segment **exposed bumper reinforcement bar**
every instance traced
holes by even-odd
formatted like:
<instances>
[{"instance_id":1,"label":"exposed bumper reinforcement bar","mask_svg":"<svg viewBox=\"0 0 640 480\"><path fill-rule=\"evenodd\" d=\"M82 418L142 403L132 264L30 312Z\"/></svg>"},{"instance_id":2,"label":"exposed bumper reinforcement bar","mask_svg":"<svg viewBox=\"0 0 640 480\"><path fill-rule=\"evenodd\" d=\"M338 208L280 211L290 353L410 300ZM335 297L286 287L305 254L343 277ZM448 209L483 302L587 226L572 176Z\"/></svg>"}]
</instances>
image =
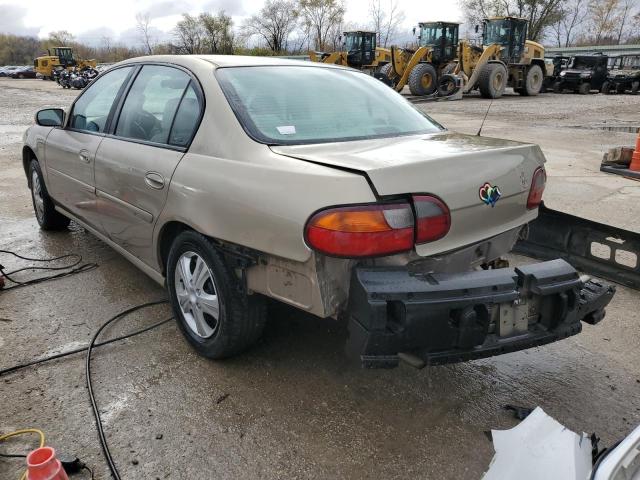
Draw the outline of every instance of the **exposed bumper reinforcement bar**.
<instances>
[{"instance_id":1,"label":"exposed bumper reinforcement bar","mask_svg":"<svg viewBox=\"0 0 640 480\"><path fill-rule=\"evenodd\" d=\"M397 366L401 359L417 367L471 360L520 350L553 342L578 333L582 330L581 320L595 325L604 317L604 309L615 293L615 287L593 280L583 283L575 269L562 259L511 269L476 271L460 274L411 275L404 268L354 268L352 275L349 303L349 339L347 343L347 353L361 361L363 366L369 368L389 368Z\"/></svg>"}]
</instances>

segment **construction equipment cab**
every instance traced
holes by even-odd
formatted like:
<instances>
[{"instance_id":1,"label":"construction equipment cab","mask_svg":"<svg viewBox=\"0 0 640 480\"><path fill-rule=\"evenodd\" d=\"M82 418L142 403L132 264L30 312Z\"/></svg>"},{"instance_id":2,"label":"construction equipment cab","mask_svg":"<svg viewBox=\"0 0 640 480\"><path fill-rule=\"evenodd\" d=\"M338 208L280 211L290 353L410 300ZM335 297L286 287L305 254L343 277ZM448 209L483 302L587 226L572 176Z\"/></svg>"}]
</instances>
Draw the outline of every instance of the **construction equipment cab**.
<instances>
[{"instance_id":1,"label":"construction equipment cab","mask_svg":"<svg viewBox=\"0 0 640 480\"><path fill-rule=\"evenodd\" d=\"M438 88L441 78L453 68L452 62L455 60L459 34L459 23L439 22L421 22L418 26L418 45L416 49L407 48L391 47L391 63L381 68L379 77L399 92L408 84L412 94L422 96L434 94Z\"/></svg>"},{"instance_id":2,"label":"construction equipment cab","mask_svg":"<svg viewBox=\"0 0 640 480\"><path fill-rule=\"evenodd\" d=\"M342 51L334 52L330 53L313 51L309 53L311 61L347 66L359 70L373 70L378 68L381 64L388 63L391 59L389 49L381 48L377 48L377 32L369 31L357 30L359 31L352 31L344 32L342 38Z\"/></svg>"},{"instance_id":3,"label":"construction equipment cab","mask_svg":"<svg viewBox=\"0 0 640 480\"><path fill-rule=\"evenodd\" d=\"M479 89L482 96L486 98L498 98L502 96L507 86L512 87L516 93L523 95L537 95L541 91L545 75L544 47L538 43L527 39L528 23L526 19L514 17L496 17L483 20L482 41L482 48L472 45L467 41L460 42L456 72L463 77L465 85L464 93Z\"/></svg>"}]
</instances>

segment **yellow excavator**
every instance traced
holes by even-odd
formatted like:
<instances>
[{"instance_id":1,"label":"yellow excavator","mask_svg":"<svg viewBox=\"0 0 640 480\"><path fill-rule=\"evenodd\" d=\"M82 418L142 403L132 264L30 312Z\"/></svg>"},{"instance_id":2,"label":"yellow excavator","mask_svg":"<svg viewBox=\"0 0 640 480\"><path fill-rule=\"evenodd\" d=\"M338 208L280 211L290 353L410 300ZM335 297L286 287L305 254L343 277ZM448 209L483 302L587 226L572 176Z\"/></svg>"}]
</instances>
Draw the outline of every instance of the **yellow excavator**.
<instances>
[{"instance_id":1,"label":"yellow excavator","mask_svg":"<svg viewBox=\"0 0 640 480\"><path fill-rule=\"evenodd\" d=\"M70 69L74 67L81 69L88 67L95 68L97 64L96 60L75 59L72 48L68 47L55 47L47 50L48 55L37 57L34 61L34 68L36 72L41 74L44 80L53 80L53 71L60 69Z\"/></svg>"},{"instance_id":2,"label":"yellow excavator","mask_svg":"<svg viewBox=\"0 0 640 480\"><path fill-rule=\"evenodd\" d=\"M527 96L538 95L542 89L546 73L545 50L541 44L527 39L528 20L516 17L494 17L483 20L482 47L472 45L467 41L460 41L456 63L451 73L462 78L464 94L478 88L483 98L500 98L508 85L517 93ZM478 33L479 26L475 26Z\"/></svg>"},{"instance_id":3,"label":"yellow excavator","mask_svg":"<svg viewBox=\"0 0 640 480\"><path fill-rule=\"evenodd\" d=\"M459 23L439 22L421 22L418 26L419 30L417 48L401 48L393 46L390 50L391 62L381 67L377 77L400 92L408 83L411 94L420 96L431 95L437 91L441 77L454 69L457 51L459 34ZM414 36L416 32L414 28Z\"/></svg>"},{"instance_id":4,"label":"yellow excavator","mask_svg":"<svg viewBox=\"0 0 640 480\"><path fill-rule=\"evenodd\" d=\"M359 30L361 31L354 31L344 32L342 37L344 50L330 53L314 51L309 52L310 60L312 61L345 66L360 70L369 70L374 71L391 60L391 53L389 49L377 47L377 36L376 32Z\"/></svg>"}]
</instances>

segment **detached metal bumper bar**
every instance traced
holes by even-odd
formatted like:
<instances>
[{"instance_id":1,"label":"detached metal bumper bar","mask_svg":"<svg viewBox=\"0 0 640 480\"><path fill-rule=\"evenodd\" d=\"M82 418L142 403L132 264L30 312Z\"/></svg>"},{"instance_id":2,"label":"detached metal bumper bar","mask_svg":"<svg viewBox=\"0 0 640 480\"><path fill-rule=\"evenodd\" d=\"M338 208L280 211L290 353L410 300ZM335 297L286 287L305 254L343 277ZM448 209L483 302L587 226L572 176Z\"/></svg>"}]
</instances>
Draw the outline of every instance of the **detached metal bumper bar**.
<instances>
[{"instance_id":1,"label":"detached metal bumper bar","mask_svg":"<svg viewBox=\"0 0 640 480\"><path fill-rule=\"evenodd\" d=\"M583 283L575 269L563 260L555 260L517 268L477 271L460 274L431 274L422 276L412 275L404 268L354 268L352 276L349 303L349 338L346 352L368 368L393 368L403 359L416 367L464 361L492 356L550 343L579 333L582 329L581 320L594 325L604 318L604 309L615 293L615 287L593 280Z\"/></svg>"}]
</instances>

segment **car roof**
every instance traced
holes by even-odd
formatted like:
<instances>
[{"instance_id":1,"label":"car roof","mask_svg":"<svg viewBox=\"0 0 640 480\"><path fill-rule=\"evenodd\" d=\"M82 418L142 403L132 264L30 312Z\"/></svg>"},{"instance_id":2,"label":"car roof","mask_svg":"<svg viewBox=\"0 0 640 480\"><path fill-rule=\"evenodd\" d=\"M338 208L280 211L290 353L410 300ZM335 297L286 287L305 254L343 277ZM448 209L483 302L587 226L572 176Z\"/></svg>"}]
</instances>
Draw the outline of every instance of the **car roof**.
<instances>
[{"instance_id":1,"label":"car roof","mask_svg":"<svg viewBox=\"0 0 640 480\"><path fill-rule=\"evenodd\" d=\"M260 66L270 65L279 66L298 66L302 65L323 68L337 68L344 69L344 67L305 60L298 60L276 57L247 56L235 55L154 55L150 56L138 57L126 60L120 63L120 65L131 63L154 62L161 62L172 63L186 67L202 66L205 62L216 67Z\"/></svg>"}]
</instances>

